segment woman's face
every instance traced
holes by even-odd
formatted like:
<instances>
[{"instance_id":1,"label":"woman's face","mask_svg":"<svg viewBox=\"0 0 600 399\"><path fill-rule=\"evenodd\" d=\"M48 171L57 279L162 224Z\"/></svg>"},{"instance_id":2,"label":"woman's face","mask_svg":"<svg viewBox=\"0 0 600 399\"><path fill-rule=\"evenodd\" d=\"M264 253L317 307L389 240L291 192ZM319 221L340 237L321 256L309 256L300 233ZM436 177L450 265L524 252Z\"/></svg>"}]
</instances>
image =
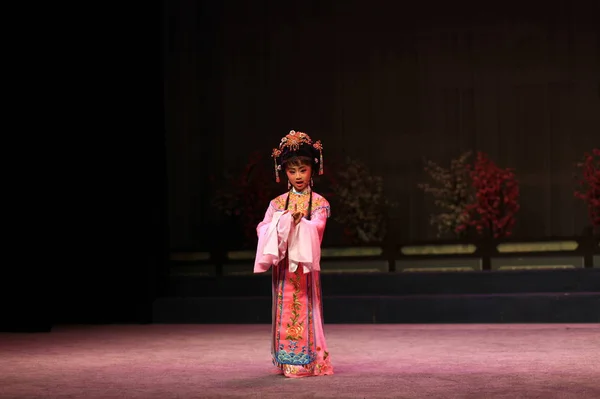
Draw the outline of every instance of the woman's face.
<instances>
[{"instance_id":1,"label":"woman's face","mask_svg":"<svg viewBox=\"0 0 600 399\"><path fill-rule=\"evenodd\" d=\"M308 186L312 175L312 166L308 165L301 164L301 165L286 166L286 172L288 179L293 186L297 191L301 191L305 190Z\"/></svg>"}]
</instances>

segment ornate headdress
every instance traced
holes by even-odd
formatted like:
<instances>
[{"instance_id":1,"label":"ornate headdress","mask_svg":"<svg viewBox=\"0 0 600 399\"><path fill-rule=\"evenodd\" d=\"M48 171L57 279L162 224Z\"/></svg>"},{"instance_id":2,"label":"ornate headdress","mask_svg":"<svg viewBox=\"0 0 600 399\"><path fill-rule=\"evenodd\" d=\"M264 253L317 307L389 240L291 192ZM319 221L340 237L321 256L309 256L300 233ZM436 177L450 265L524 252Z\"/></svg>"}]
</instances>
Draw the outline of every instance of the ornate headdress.
<instances>
[{"instance_id":1,"label":"ornate headdress","mask_svg":"<svg viewBox=\"0 0 600 399\"><path fill-rule=\"evenodd\" d=\"M323 148L320 141L313 142L309 135L303 132L298 132L291 130L286 136L282 138L278 148L273 149L272 154L274 161L276 181L280 183L279 172L285 163L290 159L294 157L303 157L311 160L314 168L318 165L319 167L319 175L323 175L323 157L322 152Z\"/></svg>"}]
</instances>

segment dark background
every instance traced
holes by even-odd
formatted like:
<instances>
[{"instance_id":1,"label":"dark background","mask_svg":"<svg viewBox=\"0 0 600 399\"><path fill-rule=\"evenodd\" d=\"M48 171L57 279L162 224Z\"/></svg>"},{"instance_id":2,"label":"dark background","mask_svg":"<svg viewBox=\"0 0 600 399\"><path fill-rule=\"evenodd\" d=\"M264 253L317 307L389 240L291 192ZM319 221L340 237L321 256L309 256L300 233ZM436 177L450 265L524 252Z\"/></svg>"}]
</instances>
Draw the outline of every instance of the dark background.
<instances>
[{"instance_id":1,"label":"dark background","mask_svg":"<svg viewBox=\"0 0 600 399\"><path fill-rule=\"evenodd\" d=\"M74 123L77 140L63 142L59 134L50 135L74 159L65 166L70 193L51 213L57 219L45 225L44 239L57 238L61 241L47 257L32 260L43 270L35 275L28 267L19 268L22 279L4 279L11 297L3 302L2 329L42 331L55 323L151 322L151 304L166 282L168 252L174 248L207 250L225 236L210 200L224 170L240 170L251 151L269 152L290 129L302 130L324 142L326 160L345 155L359 158L385 179L386 193L400 205L393 215L398 240L431 240L435 232L427 221L433 205L416 186L424 178L422 157L445 163L465 150L483 150L501 166L516 168L522 195L515 235L521 238L580 234L588 223L584 204L573 198L573 164L600 142L600 37L598 1L518 2L421 1L416 3L388 1L207 1L175 0L144 3L133 8L86 10L73 29L63 27L69 60L60 76L51 77L59 89L49 95L67 95L73 104L61 113L60 124ZM77 220L67 227L63 216L68 210ZM75 86L67 93L62 78L68 76ZM335 244L338 236L329 233L324 244ZM56 197L56 185L42 194Z\"/></svg>"},{"instance_id":2,"label":"dark background","mask_svg":"<svg viewBox=\"0 0 600 399\"><path fill-rule=\"evenodd\" d=\"M432 240L437 230L429 225L429 216L434 210L432 202L416 185L426 179L423 169L423 157L445 163L467 150L487 152L499 166L515 168L521 189L521 206L514 233L515 237L579 236L589 223L584 203L574 197L574 163L600 142L600 51L599 26L594 16L600 15L598 1L527 2L450 2L316 1L292 2L275 0L210 2L168 1L165 20L165 110L167 138L170 242L171 248L206 250L233 233L219 231L222 224L210 202L216 184L210 177L224 170L241 170L252 151L262 151L266 155L290 129L305 131L324 143L326 172L328 159L349 155L366 163L374 173L383 177L387 195L399 205L393 212L395 241ZM339 233L327 235L325 245L339 244ZM327 192L324 181L314 189Z\"/></svg>"}]
</instances>

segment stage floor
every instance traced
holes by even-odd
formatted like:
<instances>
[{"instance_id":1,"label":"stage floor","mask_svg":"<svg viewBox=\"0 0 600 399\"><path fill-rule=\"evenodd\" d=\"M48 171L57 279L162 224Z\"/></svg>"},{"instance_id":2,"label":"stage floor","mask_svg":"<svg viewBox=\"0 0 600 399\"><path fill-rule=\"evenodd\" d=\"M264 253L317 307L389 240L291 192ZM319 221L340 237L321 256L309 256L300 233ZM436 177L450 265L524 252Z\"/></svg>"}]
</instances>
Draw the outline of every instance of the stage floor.
<instances>
[{"instance_id":1,"label":"stage floor","mask_svg":"<svg viewBox=\"0 0 600 399\"><path fill-rule=\"evenodd\" d=\"M508 399L523 398L600 398L600 324L430 325L339 325L333 324L324 326L336 375L331 376L290 379L274 374L270 359L270 325L131 325L57 326L49 333L17 334L0 332L0 398L27 398L319 398L504 398Z\"/></svg>"}]
</instances>

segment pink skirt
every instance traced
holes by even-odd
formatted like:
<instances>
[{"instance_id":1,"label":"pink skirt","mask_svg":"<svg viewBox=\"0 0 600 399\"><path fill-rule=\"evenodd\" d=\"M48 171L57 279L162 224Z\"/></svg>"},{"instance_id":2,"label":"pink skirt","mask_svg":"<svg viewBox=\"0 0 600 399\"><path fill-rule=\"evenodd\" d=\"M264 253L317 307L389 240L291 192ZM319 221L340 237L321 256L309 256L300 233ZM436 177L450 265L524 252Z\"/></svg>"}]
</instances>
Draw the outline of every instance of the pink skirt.
<instances>
[{"instance_id":1,"label":"pink skirt","mask_svg":"<svg viewBox=\"0 0 600 399\"><path fill-rule=\"evenodd\" d=\"M274 267L272 275L273 299L272 350L273 364L278 368L278 372L289 378L299 378L311 376L333 375L333 369L324 334L320 272L304 273L301 264L294 273L289 271L287 258Z\"/></svg>"}]
</instances>

